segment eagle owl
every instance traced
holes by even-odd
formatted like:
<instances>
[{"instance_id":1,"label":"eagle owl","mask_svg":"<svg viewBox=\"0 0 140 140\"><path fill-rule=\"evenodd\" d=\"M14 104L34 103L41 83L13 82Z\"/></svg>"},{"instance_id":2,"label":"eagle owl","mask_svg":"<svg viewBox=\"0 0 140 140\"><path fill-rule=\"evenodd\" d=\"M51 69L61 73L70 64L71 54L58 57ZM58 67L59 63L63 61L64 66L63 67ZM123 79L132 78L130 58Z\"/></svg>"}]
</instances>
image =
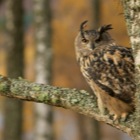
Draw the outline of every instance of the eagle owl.
<instances>
[{"instance_id":1,"label":"eagle owl","mask_svg":"<svg viewBox=\"0 0 140 140\"><path fill-rule=\"evenodd\" d=\"M134 76L135 71L134 64L134 60L132 54L132 52L130 48L126 48L119 45L113 40L111 36L107 31L111 29L112 29L111 25L105 25L95 30L85 30L85 26L87 21L85 21L81 24L80 29L80 31L77 36L75 40L75 47L77 60L80 66L81 71L87 82L90 86L97 98L98 107L102 115L107 110L110 115L113 116L113 120L117 120L121 118L125 120L128 114L132 112L133 112L134 108L134 102L133 104L134 98L135 89Z\"/></svg>"}]
</instances>

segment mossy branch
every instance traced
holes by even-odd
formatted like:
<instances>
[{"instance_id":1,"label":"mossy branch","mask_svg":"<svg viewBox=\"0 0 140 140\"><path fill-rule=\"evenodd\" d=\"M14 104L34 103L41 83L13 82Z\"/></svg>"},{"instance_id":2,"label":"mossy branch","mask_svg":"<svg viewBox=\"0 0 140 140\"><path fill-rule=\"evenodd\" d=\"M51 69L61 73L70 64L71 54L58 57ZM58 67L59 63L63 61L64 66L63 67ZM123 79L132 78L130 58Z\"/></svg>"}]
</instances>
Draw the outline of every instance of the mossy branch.
<instances>
[{"instance_id":1,"label":"mossy branch","mask_svg":"<svg viewBox=\"0 0 140 140\"><path fill-rule=\"evenodd\" d=\"M90 117L94 118L99 121L102 121L115 127L131 135L133 134L131 125L134 121L134 119L133 115L129 116L129 119L125 122L120 121L120 123L113 122L108 116L109 115L103 115L105 116L100 115L99 112L96 101L96 97L92 94L92 95L87 92L83 90L71 89L67 88L55 87L53 86L29 82L21 78L16 79L12 79L2 76L0 76L0 95L12 98L28 101L38 102L43 103L54 106L61 107L66 108L64 109L69 109L87 116Z\"/></svg>"}]
</instances>

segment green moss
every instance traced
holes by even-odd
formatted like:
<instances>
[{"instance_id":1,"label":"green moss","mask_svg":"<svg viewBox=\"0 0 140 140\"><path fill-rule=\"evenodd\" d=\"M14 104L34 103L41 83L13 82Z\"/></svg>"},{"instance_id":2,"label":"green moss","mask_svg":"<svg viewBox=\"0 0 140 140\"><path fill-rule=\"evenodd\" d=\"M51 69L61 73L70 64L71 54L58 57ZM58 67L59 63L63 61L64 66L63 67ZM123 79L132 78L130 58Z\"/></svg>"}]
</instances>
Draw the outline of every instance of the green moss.
<instances>
[{"instance_id":1,"label":"green moss","mask_svg":"<svg viewBox=\"0 0 140 140\"><path fill-rule=\"evenodd\" d=\"M25 80L21 77L18 77L19 80Z\"/></svg>"},{"instance_id":2,"label":"green moss","mask_svg":"<svg viewBox=\"0 0 140 140\"><path fill-rule=\"evenodd\" d=\"M33 86L32 89L32 90L37 91L41 91L41 87L36 85L37 86Z\"/></svg>"},{"instance_id":3,"label":"green moss","mask_svg":"<svg viewBox=\"0 0 140 140\"><path fill-rule=\"evenodd\" d=\"M74 104L79 103L79 100L77 99L71 99L71 103Z\"/></svg>"},{"instance_id":4,"label":"green moss","mask_svg":"<svg viewBox=\"0 0 140 140\"><path fill-rule=\"evenodd\" d=\"M47 99L47 96L44 94L39 94L37 98L38 98L39 101L43 101Z\"/></svg>"},{"instance_id":5,"label":"green moss","mask_svg":"<svg viewBox=\"0 0 140 140\"><path fill-rule=\"evenodd\" d=\"M8 82L2 82L4 83L0 83L0 91L5 91L3 92L7 91L8 88L7 83Z\"/></svg>"},{"instance_id":6,"label":"green moss","mask_svg":"<svg viewBox=\"0 0 140 140\"><path fill-rule=\"evenodd\" d=\"M86 94L90 94L86 92L88 91L83 90L80 90L80 92Z\"/></svg>"},{"instance_id":7,"label":"green moss","mask_svg":"<svg viewBox=\"0 0 140 140\"><path fill-rule=\"evenodd\" d=\"M51 101L53 104L56 104L61 101L57 98L55 97L53 97Z\"/></svg>"}]
</instances>

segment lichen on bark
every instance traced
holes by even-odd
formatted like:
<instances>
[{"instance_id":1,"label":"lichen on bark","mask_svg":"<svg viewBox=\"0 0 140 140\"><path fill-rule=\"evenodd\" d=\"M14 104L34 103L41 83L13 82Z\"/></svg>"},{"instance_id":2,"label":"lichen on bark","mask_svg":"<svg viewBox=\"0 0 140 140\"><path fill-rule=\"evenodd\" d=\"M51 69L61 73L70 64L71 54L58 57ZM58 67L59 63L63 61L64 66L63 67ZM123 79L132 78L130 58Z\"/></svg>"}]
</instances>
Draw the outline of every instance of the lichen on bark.
<instances>
[{"instance_id":1,"label":"lichen on bark","mask_svg":"<svg viewBox=\"0 0 140 140\"><path fill-rule=\"evenodd\" d=\"M133 49L133 53L135 61L135 70L136 68L135 75L136 91L135 98L135 102L136 110L134 114L135 119L133 123L132 124L133 136L136 139L140 139L140 120L140 60L139 62L140 58L140 0L122 0L122 2L124 9L124 13L127 27L129 38L130 36L130 41L132 49Z\"/></svg>"}]
</instances>

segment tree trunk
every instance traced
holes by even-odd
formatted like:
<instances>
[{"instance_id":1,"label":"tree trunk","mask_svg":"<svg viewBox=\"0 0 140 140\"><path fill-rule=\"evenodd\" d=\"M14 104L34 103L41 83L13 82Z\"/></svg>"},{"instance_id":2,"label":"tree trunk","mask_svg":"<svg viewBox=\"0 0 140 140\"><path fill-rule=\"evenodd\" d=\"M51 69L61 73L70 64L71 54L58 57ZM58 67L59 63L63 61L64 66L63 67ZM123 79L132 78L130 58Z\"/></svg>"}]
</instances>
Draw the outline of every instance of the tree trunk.
<instances>
[{"instance_id":1,"label":"tree trunk","mask_svg":"<svg viewBox=\"0 0 140 140\"><path fill-rule=\"evenodd\" d=\"M94 24L93 27L94 29L98 28L100 24L101 14L101 1L99 0L92 0L92 5L91 3L92 7L92 11L93 17L92 15L93 18L92 19ZM94 139L92 140L100 140L101 138L101 132L100 123L98 121L91 119L92 125L94 126L90 127L93 129L93 132L91 136L94 137L90 139L90 140Z\"/></svg>"},{"instance_id":2,"label":"tree trunk","mask_svg":"<svg viewBox=\"0 0 140 140\"><path fill-rule=\"evenodd\" d=\"M132 47L135 60L136 72L135 79L137 88L136 86L136 104L135 121L135 125L133 125L133 130L134 128L135 132L133 136L135 139L136 140L140 140L140 0L122 0L123 7L124 9L124 13L126 21L127 26L128 34L130 38L130 42Z\"/></svg>"},{"instance_id":3,"label":"tree trunk","mask_svg":"<svg viewBox=\"0 0 140 140\"><path fill-rule=\"evenodd\" d=\"M51 82L51 71L52 57L51 38L51 15L50 4L50 0L34 0L34 19L35 29L35 33L36 57L36 68L36 82L50 84ZM37 104L33 105L35 106L35 135L34 140L51 140L53 139L52 122L53 119L51 118L53 117L52 112L52 107L44 105L45 104Z\"/></svg>"},{"instance_id":4,"label":"tree trunk","mask_svg":"<svg viewBox=\"0 0 140 140\"><path fill-rule=\"evenodd\" d=\"M91 23L94 23L93 28L95 28L95 29L99 27L100 23L101 13L101 7L100 9L101 5L101 1L99 0L91 0L92 12L93 17L92 15L93 19L92 17L93 22Z\"/></svg>"},{"instance_id":5,"label":"tree trunk","mask_svg":"<svg viewBox=\"0 0 140 140\"><path fill-rule=\"evenodd\" d=\"M5 14L6 21L7 41L6 43L7 47L7 75L13 78L21 76L23 77L23 69L24 71L23 64L23 21L23 17L22 0L6 0L6 16ZM4 129L4 140L19 140L21 139L22 129L22 102L18 100L11 100L7 98L5 101L5 111L4 118L5 116Z\"/></svg>"}]
</instances>

